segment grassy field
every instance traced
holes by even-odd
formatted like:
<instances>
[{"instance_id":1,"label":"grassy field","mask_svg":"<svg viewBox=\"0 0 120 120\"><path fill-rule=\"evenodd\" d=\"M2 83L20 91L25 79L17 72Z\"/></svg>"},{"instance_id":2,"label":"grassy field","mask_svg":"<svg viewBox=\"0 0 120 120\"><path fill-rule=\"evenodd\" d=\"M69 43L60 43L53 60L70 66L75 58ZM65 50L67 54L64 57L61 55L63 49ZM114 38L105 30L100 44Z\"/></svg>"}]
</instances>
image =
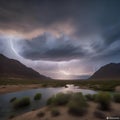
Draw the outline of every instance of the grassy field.
<instances>
[{"instance_id":1,"label":"grassy field","mask_svg":"<svg viewBox=\"0 0 120 120\"><path fill-rule=\"evenodd\" d=\"M114 91L115 87L120 85L120 80L44 80L32 79L28 79L12 78L0 78L0 85L21 85L19 84L26 85L35 84L39 84L43 87L58 87L65 86L67 84L73 84L81 87L85 87L90 88L95 90L110 91Z\"/></svg>"}]
</instances>

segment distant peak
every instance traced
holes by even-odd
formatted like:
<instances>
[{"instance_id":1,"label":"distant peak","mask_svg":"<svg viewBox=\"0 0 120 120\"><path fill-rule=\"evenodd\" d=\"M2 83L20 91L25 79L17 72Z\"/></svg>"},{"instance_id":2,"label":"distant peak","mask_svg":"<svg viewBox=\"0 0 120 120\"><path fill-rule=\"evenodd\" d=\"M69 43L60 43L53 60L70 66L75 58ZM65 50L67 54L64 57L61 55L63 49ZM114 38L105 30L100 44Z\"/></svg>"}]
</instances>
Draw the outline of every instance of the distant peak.
<instances>
[{"instance_id":1,"label":"distant peak","mask_svg":"<svg viewBox=\"0 0 120 120\"><path fill-rule=\"evenodd\" d=\"M90 77L92 79L118 79L119 78L120 80L120 63L110 63L108 64L104 66L103 66Z\"/></svg>"}]
</instances>

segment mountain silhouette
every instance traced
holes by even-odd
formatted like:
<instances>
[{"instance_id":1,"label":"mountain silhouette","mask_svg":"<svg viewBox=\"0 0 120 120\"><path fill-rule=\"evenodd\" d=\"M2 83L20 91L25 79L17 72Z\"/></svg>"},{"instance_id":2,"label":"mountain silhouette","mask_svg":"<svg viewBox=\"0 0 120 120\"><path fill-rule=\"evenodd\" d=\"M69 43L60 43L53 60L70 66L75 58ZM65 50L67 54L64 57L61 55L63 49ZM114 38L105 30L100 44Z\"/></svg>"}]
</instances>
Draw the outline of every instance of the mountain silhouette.
<instances>
[{"instance_id":1,"label":"mountain silhouette","mask_svg":"<svg viewBox=\"0 0 120 120\"><path fill-rule=\"evenodd\" d=\"M29 68L24 65L18 61L13 59L10 59L1 54L0 55L0 77L13 77L28 78L36 78L45 79L49 79L49 78L45 76L40 74L31 68Z\"/></svg>"},{"instance_id":2,"label":"mountain silhouette","mask_svg":"<svg viewBox=\"0 0 120 120\"><path fill-rule=\"evenodd\" d=\"M120 63L111 63L109 64L108 64L102 67L91 76L90 79L120 79Z\"/></svg>"}]
</instances>

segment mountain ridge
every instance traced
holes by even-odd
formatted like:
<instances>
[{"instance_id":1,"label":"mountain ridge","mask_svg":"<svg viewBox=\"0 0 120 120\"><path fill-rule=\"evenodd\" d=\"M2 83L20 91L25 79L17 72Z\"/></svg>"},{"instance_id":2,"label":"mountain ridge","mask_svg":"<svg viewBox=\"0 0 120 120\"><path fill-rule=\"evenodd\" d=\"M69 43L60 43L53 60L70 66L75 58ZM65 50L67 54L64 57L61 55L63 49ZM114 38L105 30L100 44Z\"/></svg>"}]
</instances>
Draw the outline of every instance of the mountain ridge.
<instances>
[{"instance_id":1,"label":"mountain ridge","mask_svg":"<svg viewBox=\"0 0 120 120\"><path fill-rule=\"evenodd\" d=\"M92 75L89 79L120 79L120 63L110 63L108 64L107 64L103 66Z\"/></svg>"},{"instance_id":2,"label":"mountain ridge","mask_svg":"<svg viewBox=\"0 0 120 120\"><path fill-rule=\"evenodd\" d=\"M13 77L28 78L34 78L47 79L51 79L45 76L40 74L31 68L30 68L26 66L20 62L16 60L12 59L9 58L1 54L0 55L0 77Z\"/></svg>"}]
</instances>

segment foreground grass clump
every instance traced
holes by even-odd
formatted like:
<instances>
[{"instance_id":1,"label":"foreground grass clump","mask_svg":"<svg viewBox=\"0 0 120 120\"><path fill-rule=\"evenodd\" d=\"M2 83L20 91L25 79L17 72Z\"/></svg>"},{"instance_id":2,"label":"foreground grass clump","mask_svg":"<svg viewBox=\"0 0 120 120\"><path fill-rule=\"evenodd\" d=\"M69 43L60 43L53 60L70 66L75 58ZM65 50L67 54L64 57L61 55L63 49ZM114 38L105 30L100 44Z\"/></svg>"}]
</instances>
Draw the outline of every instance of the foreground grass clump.
<instances>
[{"instance_id":1,"label":"foreground grass clump","mask_svg":"<svg viewBox=\"0 0 120 120\"><path fill-rule=\"evenodd\" d=\"M24 97L20 99L16 99L13 103L13 107L16 109L24 107L30 105L30 98L28 97Z\"/></svg>"},{"instance_id":2,"label":"foreground grass clump","mask_svg":"<svg viewBox=\"0 0 120 120\"><path fill-rule=\"evenodd\" d=\"M53 96L47 100L47 105L66 105L68 102L71 96L71 94L69 93L65 94L63 93L59 93Z\"/></svg>"},{"instance_id":3,"label":"foreground grass clump","mask_svg":"<svg viewBox=\"0 0 120 120\"><path fill-rule=\"evenodd\" d=\"M42 96L41 93L36 93L35 97L34 95L34 100L40 100Z\"/></svg>"},{"instance_id":4,"label":"foreground grass clump","mask_svg":"<svg viewBox=\"0 0 120 120\"><path fill-rule=\"evenodd\" d=\"M54 96L53 96L48 99L46 104L48 105L52 105L54 101Z\"/></svg>"},{"instance_id":5,"label":"foreground grass clump","mask_svg":"<svg viewBox=\"0 0 120 120\"><path fill-rule=\"evenodd\" d=\"M75 115L80 116L84 115L85 112L86 114L87 109L87 105L88 107L85 97L81 94L83 93L74 93L68 104L68 107L69 113Z\"/></svg>"},{"instance_id":6,"label":"foreground grass clump","mask_svg":"<svg viewBox=\"0 0 120 120\"><path fill-rule=\"evenodd\" d=\"M54 117L61 115L60 114L59 110L55 108L54 107L51 111L51 115Z\"/></svg>"},{"instance_id":7,"label":"foreground grass clump","mask_svg":"<svg viewBox=\"0 0 120 120\"><path fill-rule=\"evenodd\" d=\"M114 101L118 103L120 103L120 93L115 93L113 97Z\"/></svg>"},{"instance_id":8,"label":"foreground grass clump","mask_svg":"<svg viewBox=\"0 0 120 120\"><path fill-rule=\"evenodd\" d=\"M110 110L110 109L111 95L107 92L99 92L96 96L96 102L98 102L100 106L100 109L103 110Z\"/></svg>"},{"instance_id":9,"label":"foreground grass clump","mask_svg":"<svg viewBox=\"0 0 120 120\"><path fill-rule=\"evenodd\" d=\"M91 101L95 100L94 99L94 95L90 94L86 94L85 96L86 100Z\"/></svg>"},{"instance_id":10,"label":"foreground grass clump","mask_svg":"<svg viewBox=\"0 0 120 120\"><path fill-rule=\"evenodd\" d=\"M17 98L15 97L11 98L10 101L11 103L15 101Z\"/></svg>"}]
</instances>

